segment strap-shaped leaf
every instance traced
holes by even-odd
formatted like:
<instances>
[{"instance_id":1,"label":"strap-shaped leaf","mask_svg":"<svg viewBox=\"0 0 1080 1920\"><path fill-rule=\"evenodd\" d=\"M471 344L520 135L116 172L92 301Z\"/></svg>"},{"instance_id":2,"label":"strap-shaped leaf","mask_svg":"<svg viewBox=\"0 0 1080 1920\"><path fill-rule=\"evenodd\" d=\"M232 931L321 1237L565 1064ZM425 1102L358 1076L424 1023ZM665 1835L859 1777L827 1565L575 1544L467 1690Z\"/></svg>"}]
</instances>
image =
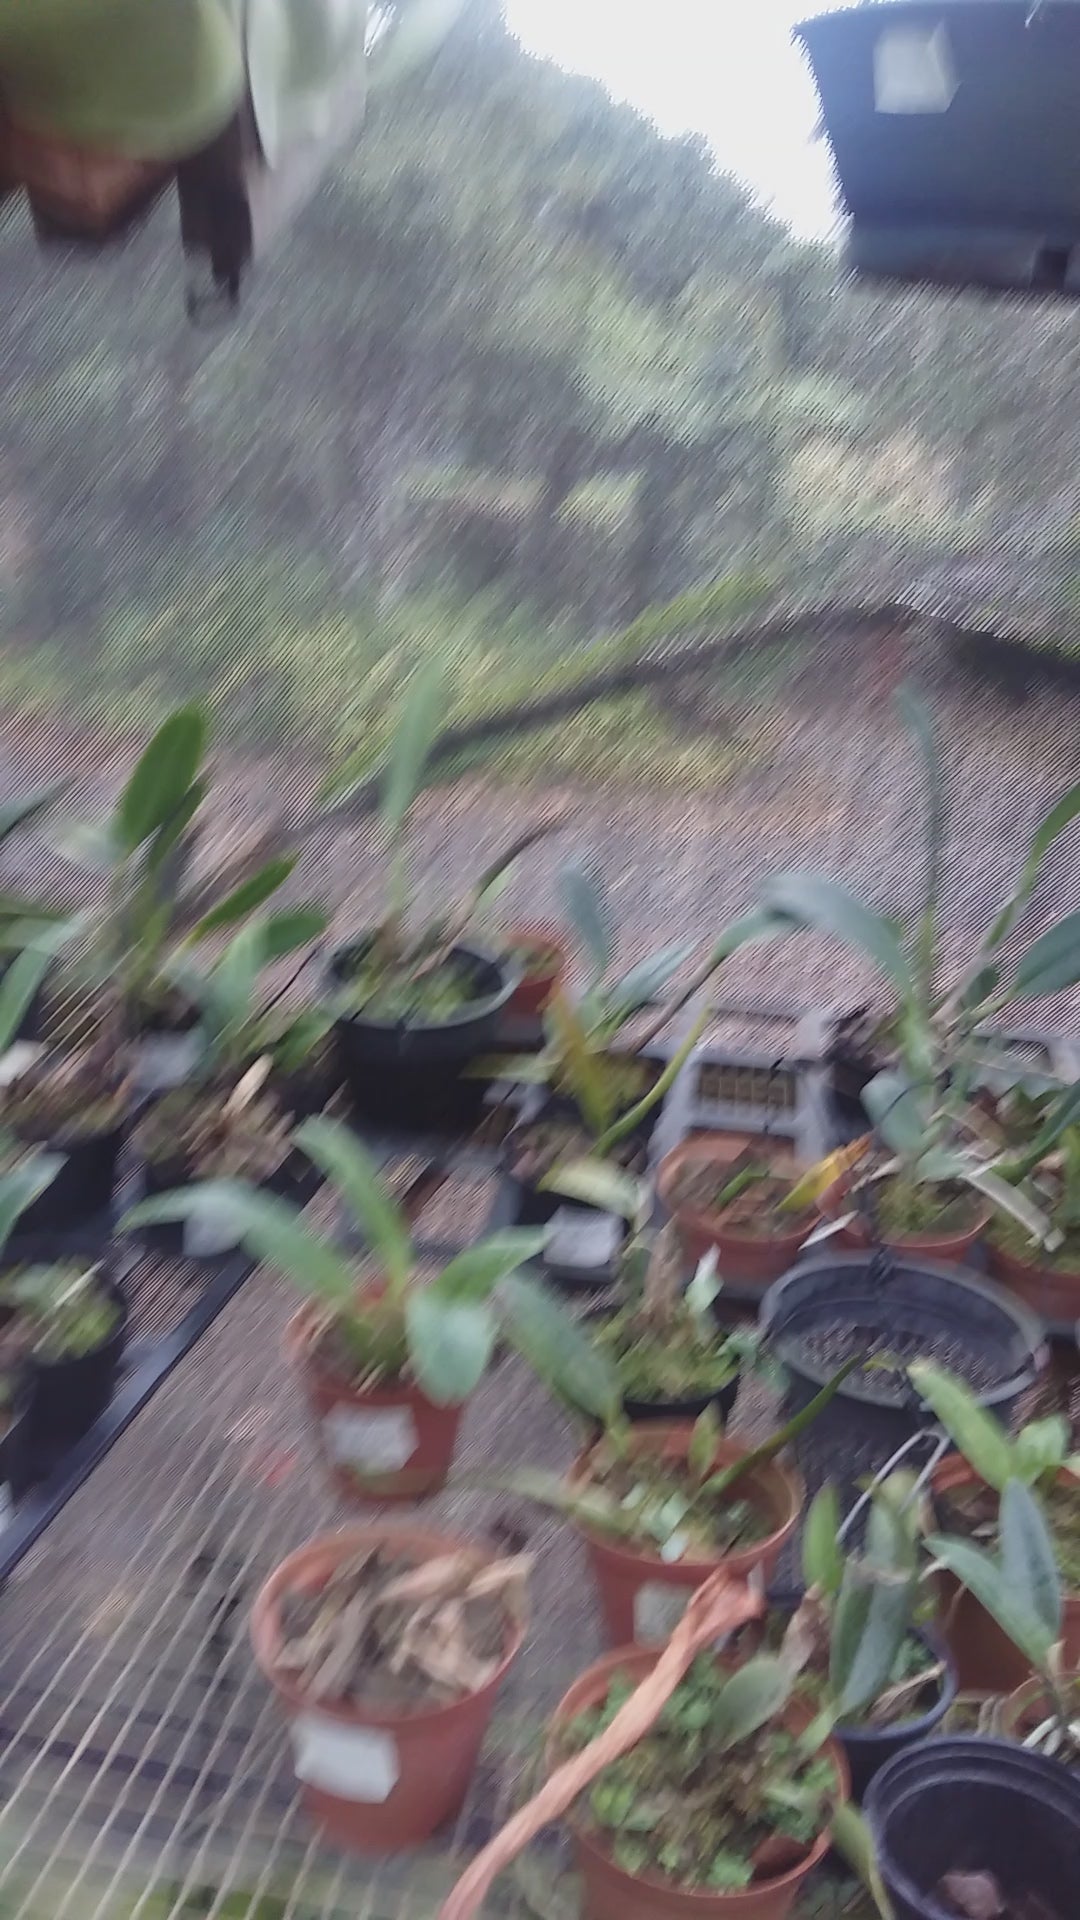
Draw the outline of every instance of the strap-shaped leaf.
<instances>
[{"instance_id":1,"label":"strap-shaped leaf","mask_svg":"<svg viewBox=\"0 0 1080 1920\"><path fill-rule=\"evenodd\" d=\"M1016 1477L1030 1487L1045 1474L1052 1473L1064 1466L1068 1455L1071 1435L1069 1423L1063 1415L1054 1415L1027 1423L1014 1438L1013 1448Z\"/></svg>"},{"instance_id":2,"label":"strap-shaped leaf","mask_svg":"<svg viewBox=\"0 0 1080 1920\"><path fill-rule=\"evenodd\" d=\"M181 806L201 764L207 740L207 718L201 707L191 706L178 709L161 726L144 751L120 797L114 817L113 830L122 852L130 853L161 828L167 826L177 809Z\"/></svg>"},{"instance_id":3,"label":"strap-shaped leaf","mask_svg":"<svg viewBox=\"0 0 1080 1920\"><path fill-rule=\"evenodd\" d=\"M1008 990L1008 999L1035 999L1049 996L1065 990L1080 981L1080 910L1066 916L1037 939L1018 963L1016 973Z\"/></svg>"},{"instance_id":4,"label":"strap-shaped leaf","mask_svg":"<svg viewBox=\"0 0 1080 1920\"><path fill-rule=\"evenodd\" d=\"M477 1245L466 1248L449 1262L428 1290L447 1300L487 1300L501 1281L542 1253L548 1237L548 1228L535 1229L510 1229L493 1233Z\"/></svg>"},{"instance_id":5,"label":"strap-shaped leaf","mask_svg":"<svg viewBox=\"0 0 1080 1920\"><path fill-rule=\"evenodd\" d=\"M606 1427L615 1422L621 1408L621 1390L613 1360L535 1279L518 1272L505 1281L502 1291L507 1336L541 1381L573 1408L601 1422Z\"/></svg>"},{"instance_id":6,"label":"strap-shaped leaf","mask_svg":"<svg viewBox=\"0 0 1080 1920\"><path fill-rule=\"evenodd\" d=\"M408 1286L415 1261L405 1216L384 1188L372 1157L345 1125L320 1116L304 1122L292 1137L322 1172L331 1180L366 1237L370 1247L392 1287L399 1291Z\"/></svg>"},{"instance_id":7,"label":"strap-shaped leaf","mask_svg":"<svg viewBox=\"0 0 1080 1920\"><path fill-rule=\"evenodd\" d=\"M391 839L397 839L408 813L424 784L427 765L445 713L445 683L441 662L434 657L414 672L391 744L382 785L381 808L383 823Z\"/></svg>"},{"instance_id":8,"label":"strap-shaped leaf","mask_svg":"<svg viewBox=\"0 0 1080 1920\"><path fill-rule=\"evenodd\" d=\"M656 1000L695 950L694 942L671 945L640 962L611 987L605 997L609 1011L624 1020Z\"/></svg>"},{"instance_id":9,"label":"strap-shaped leaf","mask_svg":"<svg viewBox=\"0 0 1080 1920\"><path fill-rule=\"evenodd\" d=\"M585 1159L557 1167L544 1176L540 1184L544 1189L601 1211L610 1212L631 1221L637 1217L642 1202L643 1184L611 1163L597 1159Z\"/></svg>"},{"instance_id":10,"label":"strap-shaped leaf","mask_svg":"<svg viewBox=\"0 0 1080 1920\"><path fill-rule=\"evenodd\" d=\"M867 954L905 998L912 997L914 982L898 936L889 921L869 907L836 881L799 870L770 878L763 891L766 904L787 916L793 923L835 937Z\"/></svg>"},{"instance_id":11,"label":"strap-shaped leaf","mask_svg":"<svg viewBox=\"0 0 1080 1920\"><path fill-rule=\"evenodd\" d=\"M1063 1618L1062 1586L1052 1536L1038 1499L1028 1486L1016 1479L1008 1481L1001 1499L999 1517L1000 1559L1005 1583L1024 1611L1035 1617L1055 1646L1061 1638Z\"/></svg>"},{"instance_id":12,"label":"strap-shaped leaf","mask_svg":"<svg viewBox=\"0 0 1080 1920\"><path fill-rule=\"evenodd\" d=\"M1054 1640L1039 1617L1023 1605L1011 1589L996 1559L969 1541L942 1535L928 1535L925 1547L936 1562L954 1575L980 1602L1033 1667L1045 1672Z\"/></svg>"},{"instance_id":13,"label":"strap-shaped leaf","mask_svg":"<svg viewBox=\"0 0 1080 1920\"><path fill-rule=\"evenodd\" d=\"M43 948L27 948L10 963L0 980L0 1054L6 1052L15 1039L19 1027L44 979L53 955Z\"/></svg>"},{"instance_id":14,"label":"strap-shaped leaf","mask_svg":"<svg viewBox=\"0 0 1080 1920\"><path fill-rule=\"evenodd\" d=\"M63 1165L66 1157L59 1154L40 1152L32 1155L0 1176L0 1252L1 1254L18 1219L50 1185Z\"/></svg>"},{"instance_id":15,"label":"strap-shaped leaf","mask_svg":"<svg viewBox=\"0 0 1080 1920\"><path fill-rule=\"evenodd\" d=\"M970 1389L959 1379L927 1361L914 1361L908 1367L909 1377L921 1397L930 1408L953 1443L980 1478L996 1491L1002 1492L1015 1471L1012 1444L997 1420L982 1407Z\"/></svg>"},{"instance_id":16,"label":"strap-shaped leaf","mask_svg":"<svg viewBox=\"0 0 1080 1920\"><path fill-rule=\"evenodd\" d=\"M993 950L1005 939L1034 890L1043 858L1053 842L1080 813L1080 783L1061 798L1043 821L1033 838L1017 889L993 925L984 944L986 950Z\"/></svg>"},{"instance_id":17,"label":"strap-shaped leaf","mask_svg":"<svg viewBox=\"0 0 1080 1920\"><path fill-rule=\"evenodd\" d=\"M935 969L937 908L945 825L945 788L942 764L929 708L911 685L904 685L899 690L897 704L905 724L913 736L922 758L927 784L927 859L924 900L917 940L916 961L923 1000L928 1001L933 989Z\"/></svg>"},{"instance_id":18,"label":"strap-shaped leaf","mask_svg":"<svg viewBox=\"0 0 1080 1920\"><path fill-rule=\"evenodd\" d=\"M590 963L592 981L599 981L608 971L614 957L615 931L609 900L598 873L580 859L563 863L558 872L558 886L564 909L585 950Z\"/></svg>"},{"instance_id":19,"label":"strap-shaped leaf","mask_svg":"<svg viewBox=\"0 0 1080 1920\"><path fill-rule=\"evenodd\" d=\"M828 1483L819 1490L807 1513L802 1537L802 1562L804 1583L808 1589L816 1588L830 1599L839 1592L844 1574L844 1556L837 1537L840 1524L839 1500L835 1485Z\"/></svg>"},{"instance_id":20,"label":"strap-shaped leaf","mask_svg":"<svg viewBox=\"0 0 1080 1920\"><path fill-rule=\"evenodd\" d=\"M855 1715L867 1708L890 1683L903 1642L909 1630L916 1583L914 1575L891 1575L853 1559L846 1563L841 1591L834 1612L830 1654L830 1689L841 1717Z\"/></svg>"},{"instance_id":21,"label":"strap-shaped leaf","mask_svg":"<svg viewBox=\"0 0 1080 1920\"><path fill-rule=\"evenodd\" d=\"M198 941L213 933L236 924L258 909L278 890L294 869L296 862L296 855L282 855L266 862L262 868L239 885L204 916L188 936L190 942Z\"/></svg>"},{"instance_id":22,"label":"strap-shaped leaf","mask_svg":"<svg viewBox=\"0 0 1080 1920\"><path fill-rule=\"evenodd\" d=\"M339 1307L349 1307L357 1297L357 1278L351 1261L308 1228L298 1211L282 1199L255 1190L238 1181L223 1180L201 1184L144 1200L128 1212L120 1222L121 1230L172 1222L199 1221L244 1245L252 1257L276 1268L306 1293Z\"/></svg>"},{"instance_id":23,"label":"strap-shaped leaf","mask_svg":"<svg viewBox=\"0 0 1080 1920\"><path fill-rule=\"evenodd\" d=\"M903 1073L887 1070L876 1075L863 1089L862 1101L867 1114L881 1138L892 1152L907 1158L917 1155L927 1144L930 1133L930 1112L928 1100Z\"/></svg>"},{"instance_id":24,"label":"strap-shaped leaf","mask_svg":"<svg viewBox=\"0 0 1080 1920\"><path fill-rule=\"evenodd\" d=\"M431 1287L418 1286L410 1292L405 1309L410 1365L418 1385L431 1401L441 1406L461 1403L476 1389L489 1363L497 1336L497 1321L488 1304L475 1300L446 1298Z\"/></svg>"}]
</instances>

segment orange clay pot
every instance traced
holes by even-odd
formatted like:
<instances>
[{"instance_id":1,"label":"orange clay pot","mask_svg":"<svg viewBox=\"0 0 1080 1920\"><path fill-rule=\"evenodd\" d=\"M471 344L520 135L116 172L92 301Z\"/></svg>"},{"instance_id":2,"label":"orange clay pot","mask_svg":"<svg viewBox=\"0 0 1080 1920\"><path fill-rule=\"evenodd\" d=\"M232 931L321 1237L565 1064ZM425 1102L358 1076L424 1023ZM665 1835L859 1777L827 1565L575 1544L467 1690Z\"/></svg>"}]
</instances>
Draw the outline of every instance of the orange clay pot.
<instances>
[{"instance_id":1,"label":"orange clay pot","mask_svg":"<svg viewBox=\"0 0 1080 1920\"><path fill-rule=\"evenodd\" d=\"M715 1165L718 1186L725 1171L756 1136L743 1133L691 1135L665 1156L658 1171L657 1192L662 1204L675 1221L686 1260L693 1267L710 1251L716 1249L719 1271L723 1279L765 1288L795 1265L809 1229L805 1223L782 1235L757 1235L726 1227L721 1217L699 1207L679 1201L675 1196L679 1181L688 1166L703 1163Z\"/></svg>"},{"instance_id":2,"label":"orange clay pot","mask_svg":"<svg viewBox=\"0 0 1080 1920\"><path fill-rule=\"evenodd\" d=\"M764 1585L798 1523L803 1501L802 1481L774 1460L752 1468L739 1491L753 1497L769 1518L770 1530L765 1537L733 1553L704 1560L686 1559L667 1563L653 1550L575 1524L583 1536L598 1590L608 1643L615 1645L666 1638L687 1599L713 1574L721 1570L735 1581L756 1577ZM628 1444L632 1455L661 1454L669 1458L685 1457L693 1426L657 1424L634 1428ZM720 1440L713 1458L717 1470L740 1459L748 1450L734 1441ZM591 1448L579 1456L568 1478L571 1489L587 1481Z\"/></svg>"},{"instance_id":3,"label":"orange clay pot","mask_svg":"<svg viewBox=\"0 0 1080 1920\"><path fill-rule=\"evenodd\" d=\"M425 1560L460 1551L471 1543L457 1537L410 1526L353 1527L315 1539L282 1561L258 1594L252 1609L250 1628L255 1658L290 1721L298 1777L307 1809L324 1834L340 1845L363 1852L392 1853L420 1845L463 1804L499 1690L524 1638L524 1622L508 1622L505 1652L497 1670L483 1688L447 1705L406 1715L351 1702L311 1701L276 1663L283 1639L280 1608L286 1594L322 1588L340 1562L372 1547L396 1548ZM478 1549L481 1561L497 1557Z\"/></svg>"},{"instance_id":4,"label":"orange clay pot","mask_svg":"<svg viewBox=\"0 0 1080 1920\"><path fill-rule=\"evenodd\" d=\"M806 1877L823 1861L832 1842L826 1827L799 1863L780 1875L734 1891L684 1890L653 1874L633 1875L618 1867L594 1834L571 1813L565 1817L575 1842L578 1866L584 1882L583 1920L785 1920ZM549 1770L556 1764L555 1732L585 1709L602 1702L616 1673L639 1683L657 1663L659 1652L629 1645L600 1659L573 1684L554 1712L547 1753ZM832 1739L821 1748L836 1769L842 1800L849 1796L850 1780L845 1755ZM785 1726L796 1734L808 1727L813 1713L802 1702L792 1701L783 1717Z\"/></svg>"},{"instance_id":5,"label":"orange clay pot","mask_svg":"<svg viewBox=\"0 0 1080 1920\"><path fill-rule=\"evenodd\" d=\"M314 1305L306 1305L295 1314L284 1331L285 1355L300 1377L316 1427L320 1451L333 1484L342 1497L354 1503L381 1504L415 1501L438 1492L444 1485L451 1467L463 1405L437 1406L410 1383L389 1384L360 1391L342 1375L323 1364L314 1351L314 1335L322 1317Z\"/></svg>"},{"instance_id":6,"label":"orange clay pot","mask_svg":"<svg viewBox=\"0 0 1080 1920\"><path fill-rule=\"evenodd\" d=\"M512 954L518 943L533 943L551 951L551 964L536 972L526 954L517 953L515 957L522 969L522 978L507 1004L504 1017L516 1018L537 1017L544 1011L552 995L562 984L568 968L568 952L558 929L546 924L524 924L512 926L504 938L504 945Z\"/></svg>"},{"instance_id":7,"label":"orange clay pot","mask_svg":"<svg viewBox=\"0 0 1080 1920\"><path fill-rule=\"evenodd\" d=\"M1075 1323L1080 1316L1080 1271L1072 1272L1042 1267L1020 1259L996 1245L990 1239L987 1250L988 1269L992 1278L1009 1289L1035 1312L1045 1319Z\"/></svg>"},{"instance_id":8,"label":"orange clay pot","mask_svg":"<svg viewBox=\"0 0 1080 1920\"><path fill-rule=\"evenodd\" d=\"M959 1691L1008 1695L1031 1678L1032 1670L1028 1662L971 1592L943 1569L937 1577L941 1631L956 1664ZM963 1456L953 1452L939 1462L930 1479L933 1495L944 1495L979 1483L979 1477ZM1070 1594L1064 1600L1064 1655L1066 1668L1080 1665L1080 1594ZM1063 1467L1058 1476L1058 1483L1080 1486L1078 1477Z\"/></svg>"}]
</instances>

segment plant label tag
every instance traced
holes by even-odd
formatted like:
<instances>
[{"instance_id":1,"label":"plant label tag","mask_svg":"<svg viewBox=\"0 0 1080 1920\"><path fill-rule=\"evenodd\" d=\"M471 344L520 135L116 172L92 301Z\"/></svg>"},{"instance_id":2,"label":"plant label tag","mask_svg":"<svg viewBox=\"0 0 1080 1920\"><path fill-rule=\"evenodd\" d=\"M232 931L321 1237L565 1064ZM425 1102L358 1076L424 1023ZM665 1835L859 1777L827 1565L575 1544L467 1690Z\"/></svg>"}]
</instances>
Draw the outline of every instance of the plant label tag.
<instances>
[{"instance_id":1,"label":"plant label tag","mask_svg":"<svg viewBox=\"0 0 1080 1920\"><path fill-rule=\"evenodd\" d=\"M392 1735L381 1730L345 1726L313 1712L300 1715L292 1724L295 1774L301 1782L348 1800L376 1805L387 1800L401 1775L397 1745Z\"/></svg>"},{"instance_id":2,"label":"plant label tag","mask_svg":"<svg viewBox=\"0 0 1080 1920\"><path fill-rule=\"evenodd\" d=\"M179 1085L194 1068L198 1055L198 1038L193 1034L156 1035L143 1038L138 1046L136 1062L136 1076L140 1089L147 1092L167 1091Z\"/></svg>"},{"instance_id":3,"label":"plant label tag","mask_svg":"<svg viewBox=\"0 0 1080 1920\"><path fill-rule=\"evenodd\" d=\"M405 1466L416 1451L418 1438L415 1422L409 1407L360 1410L339 1405L322 1419L322 1433L328 1453L335 1464L378 1472L394 1471Z\"/></svg>"},{"instance_id":4,"label":"plant label tag","mask_svg":"<svg viewBox=\"0 0 1080 1920\"><path fill-rule=\"evenodd\" d=\"M192 1258L211 1258L231 1251L239 1244L235 1226L223 1217L218 1217L208 1208L184 1222L182 1237L182 1248L185 1255Z\"/></svg>"},{"instance_id":5,"label":"plant label tag","mask_svg":"<svg viewBox=\"0 0 1080 1920\"><path fill-rule=\"evenodd\" d=\"M693 1586L680 1587L652 1581L638 1589L634 1598L634 1640L641 1642L667 1641L681 1619L695 1591Z\"/></svg>"},{"instance_id":6,"label":"plant label tag","mask_svg":"<svg viewBox=\"0 0 1080 1920\"><path fill-rule=\"evenodd\" d=\"M7 1483L3 1481L0 1485L0 1532L4 1529L14 1517L15 1507L10 1488Z\"/></svg>"},{"instance_id":7,"label":"plant label tag","mask_svg":"<svg viewBox=\"0 0 1080 1920\"><path fill-rule=\"evenodd\" d=\"M616 1258L622 1239L622 1225L614 1215L582 1207L560 1207L549 1224L544 1256L550 1265L567 1269L594 1270L606 1268Z\"/></svg>"},{"instance_id":8,"label":"plant label tag","mask_svg":"<svg viewBox=\"0 0 1080 1920\"><path fill-rule=\"evenodd\" d=\"M44 1056L46 1049L42 1044L31 1042L21 1041L15 1043L0 1055L0 1085L8 1085Z\"/></svg>"}]
</instances>

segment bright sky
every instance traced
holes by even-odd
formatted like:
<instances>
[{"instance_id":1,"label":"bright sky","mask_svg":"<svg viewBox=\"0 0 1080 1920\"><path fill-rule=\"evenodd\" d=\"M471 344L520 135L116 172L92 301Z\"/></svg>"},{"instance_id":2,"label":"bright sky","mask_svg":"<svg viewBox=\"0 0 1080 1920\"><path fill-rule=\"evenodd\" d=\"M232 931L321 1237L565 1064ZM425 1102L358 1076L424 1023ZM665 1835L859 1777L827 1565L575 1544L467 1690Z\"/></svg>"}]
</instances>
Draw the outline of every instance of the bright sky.
<instances>
[{"instance_id":1,"label":"bright sky","mask_svg":"<svg viewBox=\"0 0 1080 1920\"><path fill-rule=\"evenodd\" d=\"M827 235L835 219L827 150L809 139L817 117L815 94L799 52L789 41L792 24L825 8L811 0L670 0L660 7L636 0L506 0L509 23L527 47L568 69L599 78L616 98L635 104L669 134L700 130L710 141L721 167L743 178L767 204L805 236Z\"/></svg>"}]
</instances>

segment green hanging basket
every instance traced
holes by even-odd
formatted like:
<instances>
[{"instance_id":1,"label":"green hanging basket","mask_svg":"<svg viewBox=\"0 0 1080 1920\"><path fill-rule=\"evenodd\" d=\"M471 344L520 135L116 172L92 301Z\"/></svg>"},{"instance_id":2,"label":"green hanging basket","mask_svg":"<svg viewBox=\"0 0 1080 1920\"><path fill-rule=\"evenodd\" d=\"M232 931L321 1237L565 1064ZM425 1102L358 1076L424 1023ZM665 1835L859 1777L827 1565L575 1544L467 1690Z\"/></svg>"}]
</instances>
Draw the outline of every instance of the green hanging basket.
<instances>
[{"instance_id":1,"label":"green hanging basket","mask_svg":"<svg viewBox=\"0 0 1080 1920\"><path fill-rule=\"evenodd\" d=\"M170 161L198 150L218 135L235 113L244 94L244 66L236 13L240 0L0 0L0 90L11 121L30 130L81 146L140 159Z\"/></svg>"}]
</instances>

